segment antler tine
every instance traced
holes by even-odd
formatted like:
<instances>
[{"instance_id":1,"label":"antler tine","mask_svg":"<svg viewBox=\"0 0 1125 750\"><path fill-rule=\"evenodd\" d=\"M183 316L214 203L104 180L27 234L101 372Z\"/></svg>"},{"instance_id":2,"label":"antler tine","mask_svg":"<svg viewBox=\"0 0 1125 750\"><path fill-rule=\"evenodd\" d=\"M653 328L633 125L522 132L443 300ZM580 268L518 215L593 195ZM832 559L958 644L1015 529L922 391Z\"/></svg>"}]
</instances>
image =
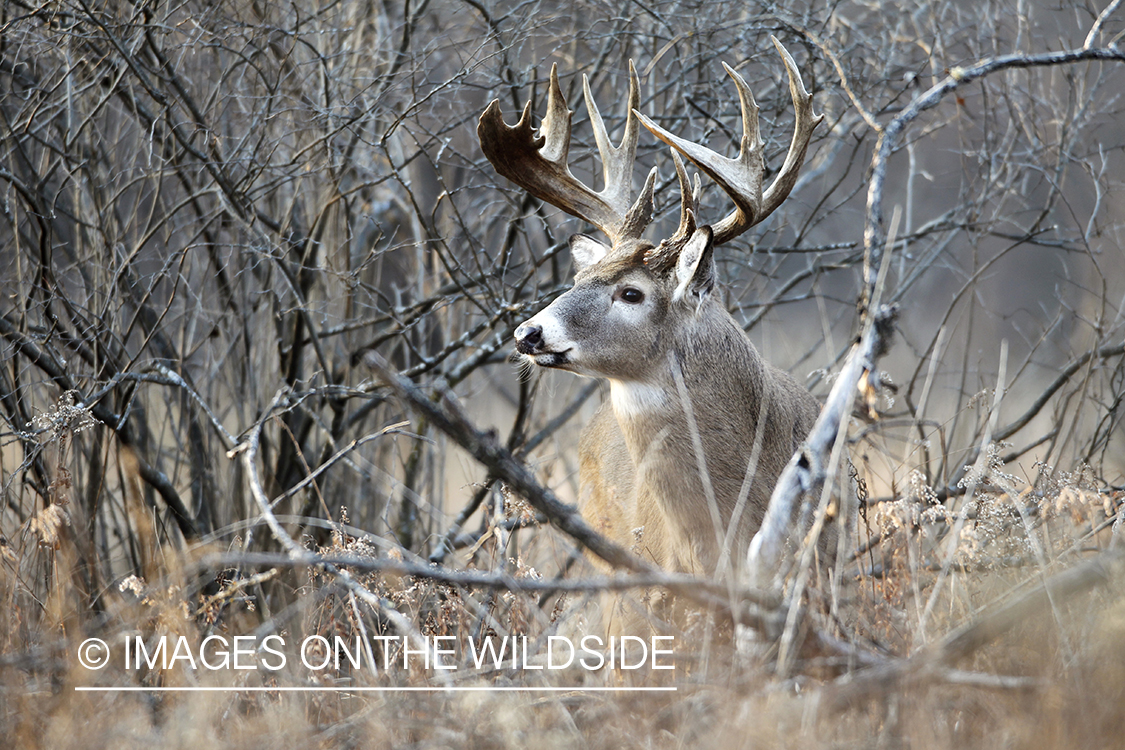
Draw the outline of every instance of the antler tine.
<instances>
[{"instance_id":1,"label":"antler tine","mask_svg":"<svg viewBox=\"0 0 1125 750\"><path fill-rule=\"evenodd\" d=\"M544 139L544 143L540 148L543 158L551 162L555 162L566 167L567 163L571 133L573 112L568 108L558 80L557 64L552 64L549 82L547 111L541 123L540 132Z\"/></svg>"},{"instance_id":2,"label":"antler tine","mask_svg":"<svg viewBox=\"0 0 1125 750\"><path fill-rule=\"evenodd\" d=\"M632 190L632 176L639 126L631 111L639 102L639 87L635 70L630 62L630 112L621 144L615 148L610 142L604 123L590 93L588 81L583 77L584 92L603 166L605 185L602 191L596 192L573 176L568 165L572 112L568 109L558 81L557 65L552 66L546 113L537 137L531 126L530 102L526 105L518 123L513 128L505 123L497 100L491 102L479 119L478 134L485 155L500 174L542 200L591 223L603 232L615 243L622 239L639 237L652 219L655 169L650 174L637 200L630 205Z\"/></svg>"},{"instance_id":3,"label":"antler tine","mask_svg":"<svg viewBox=\"0 0 1125 750\"><path fill-rule=\"evenodd\" d=\"M758 121L758 108L749 87L738 73L724 63L724 67L735 83L739 94L743 120L743 133L738 157L731 159L720 155L710 149L672 134L638 112L641 123L660 139L690 160L721 187L735 203L735 210L713 226L715 245L727 242L766 218L787 198L796 182L813 131L824 117L813 113L810 94L806 90L792 57L776 38L770 37L781 54L788 74L796 115L795 132L783 167L768 190L762 193L762 180L765 168Z\"/></svg>"},{"instance_id":4,"label":"antler tine","mask_svg":"<svg viewBox=\"0 0 1125 750\"><path fill-rule=\"evenodd\" d=\"M678 152L673 149L672 153L677 175L681 197L680 225L675 233L645 254L645 264L657 272L663 272L673 267L676 263L680 252L686 242L694 233L697 227L697 214L701 191L701 185L698 172L695 176L694 189Z\"/></svg>"},{"instance_id":5,"label":"antler tine","mask_svg":"<svg viewBox=\"0 0 1125 750\"><path fill-rule=\"evenodd\" d=\"M788 74L790 91L795 106L795 118L794 133L786 158L780 171L763 197L763 219L771 213L787 198L797 181L798 174L803 164L812 133L824 118L823 114L815 115L812 108L812 96L806 89L795 62L789 52L775 37L771 36L771 40L780 53Z\"/></svg>"},{"instance_id":6,"label":"antler tine","mask_svg":"<svg viewBox=\"0 0 1125 750\"><path fill-rule=\"evenodd\" d=\"M630 72L627 121L620 145L615 148L610 141L601 114L592 96L587 75L583 75L583 91L593 130L596 144L602 160L604 185L600 195L623 214L629 210L631 195L631 179L639 132L639 123L631 111L639 105L639 84L634 66L630 60Z\"/></svg>"}]
</instances>

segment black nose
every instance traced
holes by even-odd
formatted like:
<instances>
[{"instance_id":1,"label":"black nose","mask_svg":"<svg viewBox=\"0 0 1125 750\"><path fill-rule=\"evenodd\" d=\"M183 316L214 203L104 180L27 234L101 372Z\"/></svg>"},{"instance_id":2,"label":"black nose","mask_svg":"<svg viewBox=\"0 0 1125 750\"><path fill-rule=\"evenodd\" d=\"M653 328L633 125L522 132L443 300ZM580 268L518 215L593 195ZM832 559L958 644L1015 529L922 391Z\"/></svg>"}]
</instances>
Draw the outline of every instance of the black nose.
<instances>
[{"instance_id":1,"label":"black nose","mask_svg":"<svg viewBox=\"0 0 1125 750\"><path fill-rule=\"evenodd\" d=\"M540 326L524 324L519 327L515 332L516 340L516 348L520 353L527 354L531 354L541 346L543 342L543 331Z\"/></svg>"}]
</instances>

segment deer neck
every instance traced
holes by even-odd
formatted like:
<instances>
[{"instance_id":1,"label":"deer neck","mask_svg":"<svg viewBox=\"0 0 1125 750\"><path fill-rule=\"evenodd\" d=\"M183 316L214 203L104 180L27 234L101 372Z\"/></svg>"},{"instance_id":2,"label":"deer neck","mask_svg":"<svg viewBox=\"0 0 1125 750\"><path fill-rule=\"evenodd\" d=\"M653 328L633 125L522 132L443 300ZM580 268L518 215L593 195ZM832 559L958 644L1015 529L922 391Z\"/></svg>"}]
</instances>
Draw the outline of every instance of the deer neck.
<instances>
[{"instance_id":1,"label":"deer neck","mask_svg":"<svg viewBox=\"0 0 1125 750\"><path fill-rule=\"evenodd\" d=\"M610 381L611 403L630 452L643 480L646 475L664 484L699 483L699 462L694 445L702 445L706 465L714 469L720 464L740 464L753 443L757 406L766 376L760 358L736 322L716 304L716 310L701 314L692 326L673 332L660 365L651 369L645 381ZM741 480L742 469L735 469L735 477Z\"/></svg>"}]
</instances>

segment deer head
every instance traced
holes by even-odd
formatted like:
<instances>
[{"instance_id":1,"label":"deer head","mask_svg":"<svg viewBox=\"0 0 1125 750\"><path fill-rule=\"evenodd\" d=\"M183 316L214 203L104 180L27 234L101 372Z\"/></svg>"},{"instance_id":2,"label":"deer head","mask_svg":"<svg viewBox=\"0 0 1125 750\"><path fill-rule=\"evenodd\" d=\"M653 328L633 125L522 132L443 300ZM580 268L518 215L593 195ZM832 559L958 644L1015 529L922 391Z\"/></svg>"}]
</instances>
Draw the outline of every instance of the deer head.
<instances>
[{"instance_id":1,"label":"deer head","mask_svg":"<svg viewBox=\"0 0 1125 750\"><path fill-rule=\"evenodd\" d=\"M786 67L796 114L795 132L785 161L771 185L763 191L764 162L757 107L749 87L737 72L723 64L739 91L744 131L738 156L732 159L673 134L638 112L639 86L635 70L630 63L629 111L622 142L613 146L584 76L584 93L604 171L604 188L598 193L574 177L568 166L572 111L568 110L558 82L557 66L552 66L546 115L537 134L531 124L530 102L515 126L506 125L495 99L480 117L478 133L484 152L497 171L535 196L594 225L609 238L609 246L587 235L575 235L570 242L576 273L574 288L516 330L517 350L540 365L570 370L585 375L628 379L641 363L635 361L638 342L649 342L670 313L696 305L714 286L713 247L727 242L768 217L787 197L795 184L812 133L823 117L812 114L811 98L790 55L777 40L773 39ZM676 233L656 245L641 238L652 219L656 167L651 171L635 201L632 196L632 176L640 123L672 148L681 191L681 220ZM701 226L696 213L700 186L697 174L694 188L689 184L681 154L721 187L734 201L734 211L718 222Z\"/></svg>"}]
</instances>

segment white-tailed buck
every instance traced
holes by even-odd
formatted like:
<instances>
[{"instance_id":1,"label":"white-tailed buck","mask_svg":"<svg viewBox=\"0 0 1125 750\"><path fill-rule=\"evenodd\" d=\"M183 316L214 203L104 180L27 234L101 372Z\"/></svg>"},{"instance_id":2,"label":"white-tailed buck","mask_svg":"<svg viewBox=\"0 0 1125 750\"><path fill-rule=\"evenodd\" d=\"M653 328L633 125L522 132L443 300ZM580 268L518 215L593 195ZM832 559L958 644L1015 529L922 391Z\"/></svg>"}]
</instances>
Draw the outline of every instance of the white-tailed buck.
<instances>
[{"instance_id":1,"label":"white-tailed buck","mask_svg":"<svg viewBox=\"0 0 1125 750\"><path fill-rule=\"evenodd\" d=\"M609 380L611 396L584 430L580 446L581 512L597 529L666 569L712 575L736 572L761 521L777 478L818 415L819 403L789 376L763 360L742 329L712 292L716 273L712 250L765 219L787 198L795 183L813 131L819 122L791 55L774 39L786 67L796 113L795 132L785 162L768 189L762 190L764 164L756 104L745 80L725 64L740 96L744 130L739 154L733 160L670 133L638 112L639 84L632 68L628 117L621 145L613 147L584 78L584 93L604 171L605 186L599 193L575 179L567 165L571 120L553 67L546 114L537 135L531 124L530 102L515 127L506 125L496 100L481 115L478 133L484 152L499 173L535 196L594 225L610 239L609 245L579 233L569 241L576 272L574 287L516 329L516 349L537 365ZM631 182L640 123L672 148L682 196L680 228L670 237L655 244L640 237L653 217L654 168L634 201ZM714 224L702 224L697 216L699 178L691 188L680 153L723 188L736 205L732 213Z\"/></svg>"}]
</instances>

